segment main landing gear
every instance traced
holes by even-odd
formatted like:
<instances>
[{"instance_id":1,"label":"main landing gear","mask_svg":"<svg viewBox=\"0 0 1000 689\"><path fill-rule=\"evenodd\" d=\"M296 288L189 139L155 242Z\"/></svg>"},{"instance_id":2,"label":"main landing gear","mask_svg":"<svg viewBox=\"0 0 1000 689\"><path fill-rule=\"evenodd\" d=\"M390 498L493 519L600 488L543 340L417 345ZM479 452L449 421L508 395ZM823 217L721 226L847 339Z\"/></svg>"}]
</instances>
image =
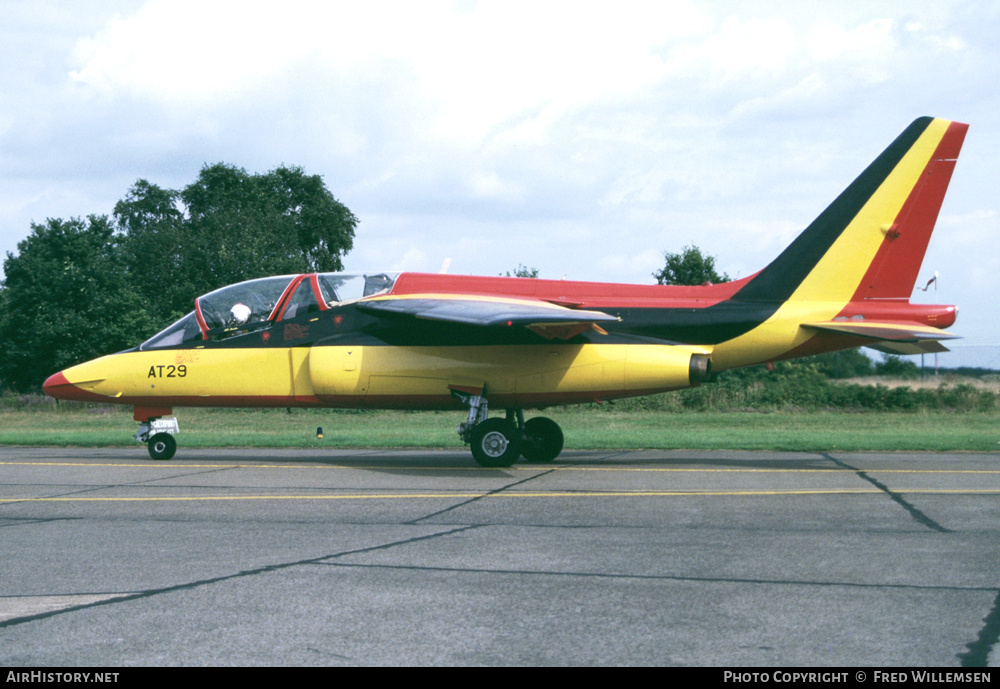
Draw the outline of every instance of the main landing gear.
<instances>
[{"instance_id":1,"label":"main landing gear","mask_svg":"<svg viewBox=\"0 0 1000 689\"><path fill-rule=\"evenodd\" d=\"M538 417L525 421L522 409L507 409L505 418L488 418L488 402L482 391L459 390L452 388L452 395L470 407L467 421L459 425L458 432L463 441L470 445L473 456L482 467L499 468L512 466L522 455L528 462L539 463L551 462L561 453L564 441L563 433L557 423L548 418Z\"/></svg>"}]
</instances>

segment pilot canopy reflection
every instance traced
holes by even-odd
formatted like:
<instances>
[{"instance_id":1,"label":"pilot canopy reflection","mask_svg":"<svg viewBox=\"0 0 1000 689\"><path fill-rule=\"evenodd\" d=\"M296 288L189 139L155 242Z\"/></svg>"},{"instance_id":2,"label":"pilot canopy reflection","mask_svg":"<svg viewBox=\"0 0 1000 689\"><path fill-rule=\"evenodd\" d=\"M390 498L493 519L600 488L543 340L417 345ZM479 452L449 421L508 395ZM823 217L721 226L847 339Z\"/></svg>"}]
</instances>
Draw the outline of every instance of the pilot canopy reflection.
<instances>
[{"instance_id":1,"label":"pilot canopy reflection","mask_svg":"<svg viewBox=\"0 0 1000 689\"><path fill-rule=\"evenodd\" d=\"M141 351L182 346L197 340L220 340L267 328L277 322L286 321L312 313L330 309L340 304L388 292L394 284L396 275L381 273L372 275L332 273L289 275L251 280L224 287L197 298L194 310L142 344Z\"/></svg>"}]
</instances>

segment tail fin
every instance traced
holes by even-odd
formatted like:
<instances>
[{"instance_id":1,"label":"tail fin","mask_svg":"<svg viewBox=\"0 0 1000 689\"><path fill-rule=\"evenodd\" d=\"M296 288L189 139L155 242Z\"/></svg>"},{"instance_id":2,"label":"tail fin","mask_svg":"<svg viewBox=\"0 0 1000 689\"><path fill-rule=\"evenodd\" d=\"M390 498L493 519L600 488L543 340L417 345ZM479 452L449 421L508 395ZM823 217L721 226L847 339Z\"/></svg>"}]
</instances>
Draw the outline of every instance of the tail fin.
<instances>
[{"instance_id":1,"label":"tail fin","mask_svg":"<svg viewBox=\"0 0 1000 689\"><path fill-rule=\"evenodd\" d=\"M734 295L737 300L774 302L815 300L824 301L857 301L865 299L908 299L912 292L923 257L967 130L966 124L925 117L916 120L777 258Z\"/></svg>"}]
</instances>

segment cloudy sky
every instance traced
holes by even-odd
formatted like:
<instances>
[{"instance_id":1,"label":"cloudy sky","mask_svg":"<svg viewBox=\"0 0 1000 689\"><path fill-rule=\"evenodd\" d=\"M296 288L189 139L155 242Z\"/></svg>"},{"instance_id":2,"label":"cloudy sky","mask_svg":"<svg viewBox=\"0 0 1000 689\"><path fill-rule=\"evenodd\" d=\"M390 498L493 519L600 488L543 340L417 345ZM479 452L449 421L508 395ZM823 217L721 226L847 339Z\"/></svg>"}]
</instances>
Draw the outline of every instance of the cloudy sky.
<instances>
[{"instance_id":1,"label":"cloudy sky","mask_svg":"<svg viewBox=\"0 0 1000 689\"><path fill-rule=\"evenodd\" d=\"M997 198L1000 162L1000 3L992 1L875 2L606 2L428 1L390 2L154 0L0 0L0 252L14 252L34 221L109 213L138 178L174 189L192 182L205 164L224 162L262 173L285 163L318 175L361 220L347 270L437 270L449 258L451 273L500 274L524 264L551 278L650 283L666 252L696 244L733 278L748 275L771 261L913 118L929 115L968 122L970 131L924 265L921 282L940 272L936 300L962 307L954 332L965 337L941 364L1000 366L996 296L1000 291ZM934 301L933 288L913 300Z\"/></svg>"}]
</instances>

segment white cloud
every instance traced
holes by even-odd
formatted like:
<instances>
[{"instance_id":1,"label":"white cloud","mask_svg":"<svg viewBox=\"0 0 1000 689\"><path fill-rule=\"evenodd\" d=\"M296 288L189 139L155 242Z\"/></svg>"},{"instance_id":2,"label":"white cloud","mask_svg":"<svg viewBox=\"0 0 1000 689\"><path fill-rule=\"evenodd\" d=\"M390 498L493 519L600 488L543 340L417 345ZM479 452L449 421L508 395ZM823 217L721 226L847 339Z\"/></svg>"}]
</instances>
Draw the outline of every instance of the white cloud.
<instances>
[{"instance_id":1,"label":"white cloud","mask_svg":"<svg viewBox=\"0 0 1000 689\"><path fill-rule=\"evenodd\" d=\"M237 8L208 2L200 3L179 0L173 3L151 2L126 19L116 15L95 37L80 39L76 52L82 66L69 75L76 81L112 96L120 90L162 101L177 102L242 88L249 76L275 68L272 44L263 39L267 36L262 30L270 18L282 19L282 15L271 12L233 12Z\"/></svg>"},{"instance_id":2,"label":"white cloud","mask_svg":"<svg viewBox=\"0 0 1000 689\"><path fill-rule=\"evenodd\" d=\"M730 16L725 19L718 31L708 36L703 45L704 54L714 67L722 71L728 80L738 79L749 73L761 72L774 73L785 71L796 51L797 42L795 29L787 22L777 17L769 18L750 17L744 20L737 16Z\"/></svg>"},{"instance_id":3,"label":"white cloud","mask_svg":"<svg viewBox=\"0 0 1000 689\"><path fill-rule=\"evenodd\" d=\"M77 44L79 67L70 74L76 82L106 96L124 92L174 107L232 100L299 70L315 76L314 89L323 93L331 77L372 84L405 76L413 80L422 96L435 104L437 115L432 127L437 135L478 140L495 126L526 111L558 111L642 87L657 78L662 65L652 49L662 42L700 30L706 23L700 12L687 2L599 3L476 3L470 11L458 12L448 2L307 2L292 0L284 3L208 2L201 0L152 0L131 16L113 18L103 30Z\"/></svg>"},{"instance_id":4,"label":"white cloud","mask_svg":"<svg viewBox=\"0 0 1000 689\"><path fill-rule=\"evenodd\" d=\"M856 61L876 61L892 52L898 46L893 34L894 22L890 19L878 18L857 26L844 26L825 21L810 30L802 43L816 61L828 61L844 57Z\"/></svg>"}]
</instances>

